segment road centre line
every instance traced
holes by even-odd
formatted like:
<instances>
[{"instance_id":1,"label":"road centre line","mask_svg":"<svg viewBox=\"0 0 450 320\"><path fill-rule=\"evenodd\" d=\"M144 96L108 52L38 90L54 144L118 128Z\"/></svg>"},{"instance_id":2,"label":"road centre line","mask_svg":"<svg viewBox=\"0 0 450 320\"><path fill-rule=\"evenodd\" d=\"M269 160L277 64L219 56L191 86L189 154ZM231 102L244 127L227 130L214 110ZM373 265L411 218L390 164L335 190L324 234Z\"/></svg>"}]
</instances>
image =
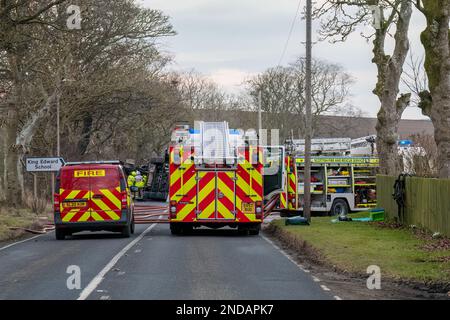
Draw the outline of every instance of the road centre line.
<instances>
[{"instance_id":1,"label":"road centre line","mask_svg":"<svg viewBox=\"0 0 450 320\"><path fill-rule=\"evenodd\" d=\"M103 280L105 276L126 253L138 242L158 224L152 224L145 230L135 239L126 246L117 254L112 258L109 262L91 281L83 290L77 300L86 300L90 295L98 286Z\"/></svg>"}]
</instances>

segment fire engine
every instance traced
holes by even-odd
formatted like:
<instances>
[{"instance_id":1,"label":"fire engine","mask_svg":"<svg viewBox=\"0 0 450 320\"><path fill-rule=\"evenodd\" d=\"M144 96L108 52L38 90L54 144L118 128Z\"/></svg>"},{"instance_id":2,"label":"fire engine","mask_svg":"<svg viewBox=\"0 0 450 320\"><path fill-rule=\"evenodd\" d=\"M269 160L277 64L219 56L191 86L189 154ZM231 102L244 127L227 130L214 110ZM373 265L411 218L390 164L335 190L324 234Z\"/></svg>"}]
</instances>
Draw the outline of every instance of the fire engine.
<instances>
[{"instance_id":1,"label":"fire engine","mask_svg":"<svg viewBox=\"0 0 450 320\"><path fill-rule=\"evenodd\" d=\"M238 130L230 130L227 122L196 122L194 128L184 125L176 126L173 131L169 148L169 221L172 234L179 234L201 226L206 226L212 228L231 227L252 235L258 235L266 211L273 207L281 191L284 187L283 175L284 165L284 147L264 147L259 145L256 132L245 132Z\"/></svg>"},{"instance_id":2,"label":"fire engine","mask_svg":"<svg viewBox=\"0 0 450 320\"><path fill-rule=\"evenodd\" d=\"M331 215L345 215L352 211L364 211L377 206L376 195L376 175L379 164L378 158L371 155L354 156L352 150L352 139L340 138L338 139L313 139L311 153L312 157L311 180L311 211L317 213L327 213ZM305 140L287 140L286 147L289 153L285 160L286 164L284 174L286 183L284 189L280 194L280 208L289 215L297 215L303 206L305 157L304 159Z\"/></svg>"}]
</instances>

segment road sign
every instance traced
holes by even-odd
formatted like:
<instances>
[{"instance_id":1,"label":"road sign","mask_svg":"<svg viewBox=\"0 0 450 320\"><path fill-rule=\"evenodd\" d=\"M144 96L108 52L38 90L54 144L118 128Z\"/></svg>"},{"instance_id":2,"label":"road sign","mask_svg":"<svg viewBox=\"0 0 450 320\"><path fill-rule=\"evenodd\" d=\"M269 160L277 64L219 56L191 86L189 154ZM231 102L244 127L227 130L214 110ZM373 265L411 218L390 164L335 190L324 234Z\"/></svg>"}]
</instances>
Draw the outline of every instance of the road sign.
<instances>
[{"instance_id":1,"label":"road sign","mask_svg":"<svg viewBox=\"0 0 450 320\"><path fill-rule=\"evenodd\" d=\"M64 159L57 157L55 158L27 158L26 161L26 167L28 172L56 172L60 170L60 169L65 163Z\"/></svg>"}]
</instances>

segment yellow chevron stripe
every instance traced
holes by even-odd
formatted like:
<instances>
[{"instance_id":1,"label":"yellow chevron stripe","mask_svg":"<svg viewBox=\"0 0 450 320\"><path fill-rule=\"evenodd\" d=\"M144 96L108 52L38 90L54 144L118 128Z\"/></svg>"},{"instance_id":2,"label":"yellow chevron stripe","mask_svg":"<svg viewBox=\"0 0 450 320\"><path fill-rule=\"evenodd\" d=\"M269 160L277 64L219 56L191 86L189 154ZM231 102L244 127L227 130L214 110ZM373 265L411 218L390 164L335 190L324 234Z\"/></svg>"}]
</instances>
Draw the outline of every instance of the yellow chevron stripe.
<instances>
[{"instance_id":1,"label":"yellow chevron stripe","mask_svg":"<svg viewBox=\"0 0 450 320\"><path fill-rule=\"evenodd\" d=\"M184 181L184 179L182 175L181 177L182 181L181 182L181 193L183 194L187 194L196 184L197 183L196 178L196 174L194 174L188 181ZM182 172L186 172L192 169L193 165L186 165L185 168L187 169Z\"/></svg>"},{"instance_id":2,"label":"yellow chevron stripe","mask_svg":"<svg viewBox=\"0 0 450 320\"><path fill-rule=\"evenodd\" d=\"M226 208L224 204L219 201L217 203L217 207L218 211L224 218L225 219L234 219L235 217L233 213L227 208Z\"/></svg>"},{"instance_id":3,"label":"yellow chevron stripe","mask_svg":"<svg viewBox=\"0 0 450 320\"><path fill-rule=\"evenodd\" d=\"M64 199L63 200L67 199L70 200L75 198L81 191L82 190L74 190L70 192L68 196Z\"/></svg>"},{"instance_id":4,"label":"yellow chevron stripe","mask_svg":"<svg viewBox=\"0 0 450 320\"><path fill-rule=\"evenodd\" d=\"M223 193L226 198L232 203L235 203L235 195L234 191L229 188L227 184L225 184L218 176L217 182L218 190ZM232 219L235 217L233 213L230 212L230 209L226 208L220 201L220 198L218 201L218 210L223 217L227 219ZM226 173L227 176L232 179L234 178L234 173Z\"/></svg>"},{"instance_id":5,"label":"yellow chevron stripe","mask_svg":"<svg viewBox=\"0 0 450 320\"><path fill-rule=\"evenodd\" d=\"M113 221L117 221L120 220L120 216L114 211L105 211L105 212Z\"/></svg>"},{"instance_id":6,"label":"yellow chevron stripe","mask_svg":"<svg viewBox=\"0 0 450 320\"><path fill-rule=\"evenodd\" d=\"M256 167L255 170L251 170L250 173L251 171L251 176L261 187L263 184L263 178L261 173L256 170Z\"/></svg>"},{"instance_id":7,"label":"yellow chevron stripe","mask_svg":"<svg viewBox=\"0 0 450 320\"><path fill-rule=\"evenodd\" d=\"M280 200L281 204L281 208L284 209L288 208L287 207L287 198L285 192L282 192L281 195Z\"/></svg>"},{"instance_id":8,"label":"yellow chevron stripe","mask_svg":"<svg viewBox=\"0 0 450 320\"><path fill-rule=\"evenodd\" d=\"M186 194L192 187L192 177L188 181L184 181L183 178L183 174L189 170L191 170L194 165L190 163L192 161L186 161L174 172L170 174L170 185L171 187L180 181L180 189L171 197L171 201L172 200L180 201L182 197L180 194ZM189 186L185 186L188 182ZM180 168L185 170L179 170ZM195 180L194 178L194 182L196 182Z\"/></svg>"},{"instance_id":9,"label":"yellow chevron stripe","mask_svg":"<svg viewBox=\"0 0 450 320\"><path fill-rule=\"evenodd\" d=\"M112 210L100 199L92 199L93 202L103 211L113 220L120 220L120 217Z\"/></svg>"},{"instance_id":10,"label":"yellow chevron stripe","mask_svg":"<svg viewBox=\"0 0 450 320\"><path fill-rule=\"evenodd\" d=\"M104 218L102 217L96 212L92 210L91 215L92 218L96 221L104 221Z\"/></svg>"},{"instance_id":11,"label":"yellow chevron stripe","mask_svg":"<svg viewBox=\"0 0 450 320\"><path fill-rule=\"evenodd\" d=\"M66 214L62 220L64 222L70 222L70 221L75 215L76 214L81 210L79 209L73 209L71 210Z\"/></svg>"},{"instance_id":12,"label":"yellow chevron stripe","mask_svg":"<svg viewBox=\"0 0 450 320\"><path fill-rule=\"evenodd\" d=\"M213 178L205 187L201 189L198 195L198 203L201 203L204 198L205 198L214 190L215 186L215 179ZM197 182L200 183L201 179L205 178L206 173L202 172L200 173L199 174L200 180Z\"/></svg>"},{"instance_id":13,"label":"yellow chevron stripe","mask_svg":"<svg viewBox=\"0 0 450 320\"><path fill-rule=\"evenodd\" d=\"M80 217L78 221L81 222L86 222L89 218L91 215L89 211L85 212L82 216L83 217Z\"/></svg>"},{"instance_id":14,"label":"yellow chevron stripe","mask_svg":"<svg viewBox=\"0 0 450 320\"><path fill-rule=\"evenodd\" d=\"M192 204L188 204L183 207L177 214L177 218L176 221L181 221L185 219L192 211L196 209L196 197L195 197L191 200Z\"/></svg>"},{"instance_id":15,"label":"yellow chevron stripe","mask_svg":"<svg viewBox=\"0 0 450 320\"><path fill-rule=\"evenodd\" d=\"M234 190L231 190L226 183L219 178L217 180L217 186L219 191L223 193L225 197L229 199L233 204L234 202ZM227 176L232 179L234 178L234 174L232 173L227 173Z\"/></svg>"},{"instance_id":16,"label":"yellow chevron stripe","mask_svg":"<svg viewBox=\"0 0 450 320\"><path fill-rule=\"evenodd\" d=\"M211 201L209 205L204 209L198 217L198 219L208 219L215 210L215 201Z\"/></svg>"},{"instance_id":17,"label":"yellow chevron stripe","mask_svg":"<svg viewBox=\"0 0 450 320\"><path fill-rule=\"evenodd\" d=\"M117 209L121 209L121 201L117 198L116 197L110 190L106 189L101 189L100 192L105 196L114 204ZM112 209L111 207L110 209Z\"/></svg>"}]
</instances>

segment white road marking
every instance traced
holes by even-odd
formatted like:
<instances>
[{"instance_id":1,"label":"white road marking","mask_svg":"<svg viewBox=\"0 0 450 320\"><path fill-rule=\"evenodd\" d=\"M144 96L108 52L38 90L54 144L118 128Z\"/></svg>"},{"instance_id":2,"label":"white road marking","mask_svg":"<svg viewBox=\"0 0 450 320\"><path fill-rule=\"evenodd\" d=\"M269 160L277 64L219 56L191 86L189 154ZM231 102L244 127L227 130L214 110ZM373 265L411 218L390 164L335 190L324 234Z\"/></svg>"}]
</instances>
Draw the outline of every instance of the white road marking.
<instances>
[{"instance_id":1,"label":"white road marking","mask_svg":"<svg viewBox=\"0 0 450 320\"><path fill-rule=\"evenodd\" d=\"M123 256L138 242L149 232L157 225L153 224L150 226L135 239L131 242L125 247L115 256L111 260L91 281L83 290L77 300L86 300L89 296L98 286L103 280L105 276L115 265L120 259Z\"/></svg>"},{"instance_id":2,"label":"white road marking","mask_svg":"<svg viewBox=\"0 0 450 320\"><path fill-rule=\"evenodd\" d=\"M278 246L272 241L266 237L262 235L260 236L269 243L280 252L290 261L296 265L299 269L306 273L310 273L310 271L306 269L305 268L304 266L298 263L288 254L282 249ZM325 291L330 292L331 290L327 287L324 285L320 285L321 288ZM320 279L314 276L312 276L313 281L318 282L322 281ZM337 296L332 297L336 300L341 300L343 299L338 296Z\"/></svg>"},{"instance_id":3,"label":"white road marking","mask_svg":"<svg viewBox=\"0 0 450 320\"><path fill-rule=\"evenodd\" d=\"M298 263L288 254L278 246L272 241L266 237L264 236L260 236L269 243L280 252L289 260L305 273L310 273L310 271L306 269L305 268L304 266Z\"/></svg>"},{"instance_id":4,"label":"white road marking","mask_svg":"<svg viewBox=\"0 0 450 320\"><path fill-rule=\"evenodd\" d=\"M45 234L38 235L24 240L12 243L1 248L0 247L0 251L2 251L16 245L24 243L35 239L42 236L50 234L51 233L55 231L51 231Z\"/></svg>"},{"instance_id":5,"label":"white road marking","mask_svg":"<svg viewBox=\"0 0 450 320\"><path fill-rule=\"evenodd\" d=\"M102 296L101 295L100 300L110 300L110 296Z\"/></svg>"}]
</instances>

